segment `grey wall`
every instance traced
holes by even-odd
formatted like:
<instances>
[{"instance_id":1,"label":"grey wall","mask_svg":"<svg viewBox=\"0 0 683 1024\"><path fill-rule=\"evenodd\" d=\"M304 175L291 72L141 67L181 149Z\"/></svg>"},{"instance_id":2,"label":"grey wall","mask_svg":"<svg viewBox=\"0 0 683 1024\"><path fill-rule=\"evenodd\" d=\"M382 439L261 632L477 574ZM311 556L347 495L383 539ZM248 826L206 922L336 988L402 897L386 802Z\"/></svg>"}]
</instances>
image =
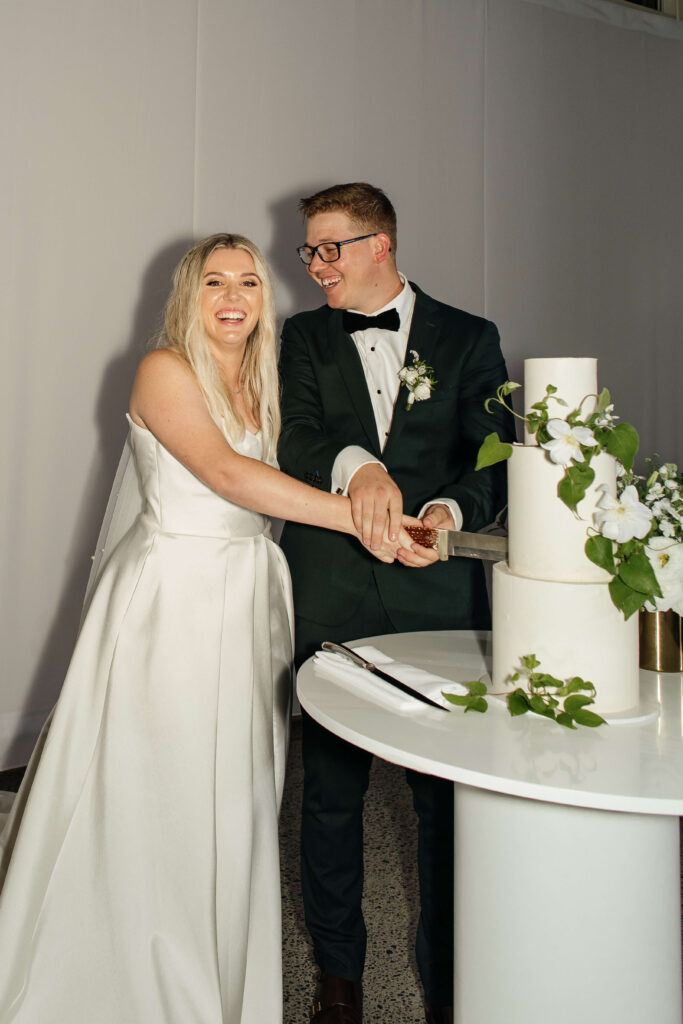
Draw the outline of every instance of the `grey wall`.
<instances>
[{"instance_id":1,"label":"grey wall","mask_svg":"<svg viewBox=\"0 0 683 1024\"><path fill-rule=\"evenodd\" d=\"M428 292L498 321L513 375L528 354L598 355L601 383L611 386L622 414L640 426L648 447L681 459L681 416L675 394L681 369L681 194L681 33L651 16L596 0L293 0L122 0L118 3L36 0L30 5L4 5L0 11L0 58L3 158L0 164L2 342L0 544L0 766L20 762L59 689L76 631L91 552L125 430L123 415L134 369L163 304L171 269L191 239L216 230L244 231L262 246L274 268L280 316L321 301L293 253L302 236L295 199L333 181L368 179L387 188L399 211L399 267Z\"/></svg>"}]
</instances>

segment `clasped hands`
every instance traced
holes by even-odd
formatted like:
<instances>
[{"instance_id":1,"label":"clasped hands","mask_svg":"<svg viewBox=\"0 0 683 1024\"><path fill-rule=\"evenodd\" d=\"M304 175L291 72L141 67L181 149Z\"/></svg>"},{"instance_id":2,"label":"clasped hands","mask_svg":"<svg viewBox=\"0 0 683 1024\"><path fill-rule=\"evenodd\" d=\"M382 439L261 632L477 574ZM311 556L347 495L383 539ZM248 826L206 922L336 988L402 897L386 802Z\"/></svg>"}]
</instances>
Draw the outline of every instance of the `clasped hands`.
<instances>
[{"instance_id":1,"label":"clasped hands","mask_svg":"<svg viewBox=\"0 0 683 1024\"><path fill-rule=\"evenodd\" d=\"M414 525L430 528L453 528L453 521L449 510L443 505L430 505L422 520L403 514L403 501L401 491L382 466L376 463L370 463L357 470L353 476L348 488L353 522L359 539L368 550L381 561L389 563L397 560L407 567L424 567L438 561L438 553L433 549L424 547L413 541L405 530L405 526Z\"/></svg>"}]
</instances>

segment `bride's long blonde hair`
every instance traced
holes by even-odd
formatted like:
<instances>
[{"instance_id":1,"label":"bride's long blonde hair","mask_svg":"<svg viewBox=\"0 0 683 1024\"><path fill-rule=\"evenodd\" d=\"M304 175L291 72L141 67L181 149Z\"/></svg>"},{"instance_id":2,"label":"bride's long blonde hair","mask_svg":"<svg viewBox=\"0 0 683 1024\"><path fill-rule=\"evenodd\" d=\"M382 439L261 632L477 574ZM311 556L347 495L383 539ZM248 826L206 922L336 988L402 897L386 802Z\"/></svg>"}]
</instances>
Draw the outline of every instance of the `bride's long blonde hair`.
<instances>
[{"instance_id":1,"label":"bride's long blonde hair","mask_svg":"<svg viewBox=\"0 0 683 1024\"><path fill-rule=\"evenodd\" d=\"M192 368L206 400L211 416L228 441L236 442L242 440L246 430L244 419L232 403L230 395L222 381L202 325L200 298L205 265L212 253L219 248L242 249L251 256L262 287L262 308L258 323L248 338L239 376L240 387L245 401L262 430L264 457L271 459L275 457L280 428L279 387L276 355L274 298L267 266L259 249L246 237L236 234L218 233L198 242L186 253L174 273L172 290L166 306L164 326L157 339L157 347L170 349L182 357Z\"/></svg>"}]
</instances>

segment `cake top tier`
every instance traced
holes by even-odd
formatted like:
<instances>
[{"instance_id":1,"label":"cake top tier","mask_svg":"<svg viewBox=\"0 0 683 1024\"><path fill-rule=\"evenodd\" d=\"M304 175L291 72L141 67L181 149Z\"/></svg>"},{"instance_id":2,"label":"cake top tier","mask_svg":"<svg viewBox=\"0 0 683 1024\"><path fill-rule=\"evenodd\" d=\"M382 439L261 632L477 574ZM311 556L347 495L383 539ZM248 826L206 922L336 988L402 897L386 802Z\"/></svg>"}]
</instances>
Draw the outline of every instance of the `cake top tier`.
<instances>
[{"instance_id":1,"label":"cake top tier","mask_svg":"<svg viewBox=\"0 0 683 1024\"><path fill-rule=\"evenodd\" d=\"M557 395L566 402L567 406L556 405L558 418L564 418L568 412L577 407L586 396L597 396L597 358L587 358L554 357L552 358L533 358L524 360L524 415L528 415L533 405L545 396L547 385L553 385L557 390ZM582 411L584 416L588 416L595 410L596 398L591 398L583 404ZM525 426L525 444L537 444L535 438L529 434ZM553 416L553 402L548 408Z\"/></svg>"}]
</instances>

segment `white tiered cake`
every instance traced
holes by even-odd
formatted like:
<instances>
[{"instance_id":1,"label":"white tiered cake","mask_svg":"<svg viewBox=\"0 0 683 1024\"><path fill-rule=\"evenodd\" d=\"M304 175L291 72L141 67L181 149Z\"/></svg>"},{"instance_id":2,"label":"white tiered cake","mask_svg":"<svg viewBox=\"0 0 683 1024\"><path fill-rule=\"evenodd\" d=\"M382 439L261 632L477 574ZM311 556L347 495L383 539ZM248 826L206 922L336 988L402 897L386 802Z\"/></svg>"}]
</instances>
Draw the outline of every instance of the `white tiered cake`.
<instances>
[{"instance_id":1,"label":"white tiered cake","mask_svg":"<svg viewBox=\"0 0 683 1024\"><path fill-rule=\"evenodd\" d=\"M591 460L597 478L578 507L579 519L557 496L557 486L565 469L551 462L546 453L527 432L525 445L515 444L508 465L509 560L493 566L493 690L498 692L515 688L510 676L520 667L521 657L533 653L540 662L539 669L563 680L578 676L595 684L597 695L591 709L601 714L622 712L637 706L639 697L638 622L635 615L625 622L623 615L612 603L608 589L609 575L589 560L584 549L595 505L604 484L610 494L616 495L616 467L613 457L603 453ZM545 395L547 384L553 384L569 408L556 406L561 419L587 395L597 394L597 363L596 359L562 359L531 359L525 361L525 414ZM582 410L588 415L594 410L585 403Z\"/></svg>"}]
</instances>

